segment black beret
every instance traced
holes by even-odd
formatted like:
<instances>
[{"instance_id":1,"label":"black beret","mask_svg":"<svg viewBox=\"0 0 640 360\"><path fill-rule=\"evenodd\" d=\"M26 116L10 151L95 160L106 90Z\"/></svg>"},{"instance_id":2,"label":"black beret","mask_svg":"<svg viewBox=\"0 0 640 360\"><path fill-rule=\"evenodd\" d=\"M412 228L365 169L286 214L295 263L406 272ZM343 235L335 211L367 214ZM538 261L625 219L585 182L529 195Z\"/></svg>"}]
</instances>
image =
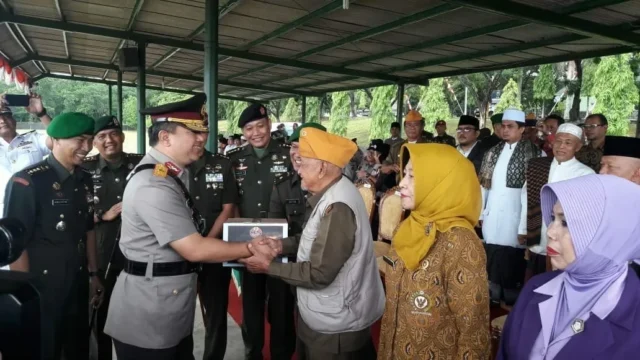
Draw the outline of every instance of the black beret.
<instances>
[{"instance_id":1,"label":"black beret","mask_svg":"<svg viewBox=\"0 0 640 360\"><path fill-rule=\"evenodd\" d=\"M114 116L106 115L108 116L103 116L97 119L95 123L94 132L96 134L101 131L106 130L113 129L117 129L122 130L122 127L120 123L116 117Z\"/></svg>"},{"instance_id":2,"label":"black beret","mask_svg":"<svg viewBox=\"0 0 640 360\"><path fill-rule=\"evenodd\" d=\"M462 115L459 120L458 126L463 125L468 125L472 126L476 129L479 129L479 121L476 117L468 115Z\"/></svg>"},{"instance_id":3,"label":"black beret","mask_svg":"<svg viewBox=\"0 0 640 360\"><path fill-rule=\"evenodd\" d=\"M603 156L619 156L636 158L640 158L640 138L617 136L606 136L603 151Z\"/></svg>"},{"instance_id":4,"label":"black beret","mask_svg":"<svg viewBox=\"0 0 640 360\"><path fill-rule=\"evenodd\" d=\"M254 103L247 107L241 114L238 123L239 128L243 128L247 124L254 121L264 119L268 119L267 110L265 106L258 103Z\"/></svg>"},{"instance_id":5,"label":"black beret","mask_svg":"<svg viewBox=\"0 0 640 360\"><path fill-rule=\"evenodd\" d=\"M400 129L401 128L401 124L398 122L395 122L391 123L390 129L391 128L396 128Z\"/></svg>"}]
</instances>

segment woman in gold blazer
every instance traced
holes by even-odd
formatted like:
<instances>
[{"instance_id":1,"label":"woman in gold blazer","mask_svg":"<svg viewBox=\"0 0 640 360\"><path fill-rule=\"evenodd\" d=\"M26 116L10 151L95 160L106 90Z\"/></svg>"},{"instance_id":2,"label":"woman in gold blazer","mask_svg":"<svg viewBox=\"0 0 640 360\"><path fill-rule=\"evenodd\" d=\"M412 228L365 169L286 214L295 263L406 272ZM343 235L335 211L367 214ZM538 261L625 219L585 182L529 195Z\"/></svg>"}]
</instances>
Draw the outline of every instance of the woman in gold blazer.
<instances>
[{"instance_id":1,"label":"woman in gold blazer","mask_svg":"<svg viewBox=\"0 0 640 360\"><path fill-rule=\"evenodd\" d=\"M382 360L419 359L490 359L490 351L488 280L486 270L486 256L481 242L474 231L481 209L481 191L472 163L451 146L439 144L406 144L401 151L401 159L403 178L400 184L403 208L411 211L409 217L402 223L393 239L392 250L385 258L386 276L386 305L383 317L378 359Z\"/></svg>"}]
</instances>

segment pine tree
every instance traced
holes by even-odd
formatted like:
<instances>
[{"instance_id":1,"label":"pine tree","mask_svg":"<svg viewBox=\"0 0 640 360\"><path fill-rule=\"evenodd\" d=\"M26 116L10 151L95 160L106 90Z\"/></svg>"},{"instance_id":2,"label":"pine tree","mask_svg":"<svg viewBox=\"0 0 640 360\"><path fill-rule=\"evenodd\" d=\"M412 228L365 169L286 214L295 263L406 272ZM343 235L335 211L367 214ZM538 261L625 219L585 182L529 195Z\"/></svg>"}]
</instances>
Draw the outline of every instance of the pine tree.
<instances>
[{"instance_id":1,"label":"pine tree","mask_svg":"<svg viewBox=\"0 0 640 360\"><path fill-rule=\"evenodd\" d=\"M234 134L239 132L238 124L239 118L242 112L248 105L248 103L241 101L232 101L229 107L228 113L227 126L227 135L230 136Z\"/></svg>"},{"instance_id":2,"label":"pine tree","mask_svg":"<svg viewBox=\"0 0 640 360\"><path fill-rule=\"evenodd\" d=\"M638 102L638 90L635 85L634 75L629 65L630 54L624 54L622 55L604 57L599 63L593 79L593 93L597 100L593 113L604 113L608 120L608 135L628 136L630 122L629 117L633 111L635 106Z\"/></svg>"},{"instance_id":3,"label":"pine tree","mask_svg":"<svg viewBox=\"0 0 640 360\"><path fill-rule=\"evenodd\" d=\"M350 100L348 92L345 91L341 92L335 92L331 94L332 100L331 114L330 117L329 132L341 136L346 136L347 132L348 122L350 114Z\"/></svg>"},{"instance_id":4,"label":"pine tree","mask_svg":"<svg viewBox=\"0 0 640 360\"><path fill-rule=\"evenodd\" d=\"M395 117L392 108L392 102L397 92L397 87L393 85L383 86L374 88L372 92L373 99L370 106L371 108L371 127L369 140L376 139L383 139L388 137L391 123L395 121Z\"/></svg>"},{"instance_id":5,"label":"pine tree","mask_svg":"<svg viewBox=\"0 0 640 360\"><path fill-rule=\"evenodd\" d=\"M313 123L311 122L320 123L320 97L308 97L306 101L306 122Z\"/></svg>"},{"instance_id":6,"label":"pine tree","mask_svg":"<svg viewBox=\"0 0 640 360\"><path fill-rule=\"evenodd\" d=\"M288 99L282 118L284 121L295 122L301 122L301 110L300 106L294 97Z\"/></svg>"},{"instance_id":7,"label":"pine tree","mask_svg":"<svg viewBox=\"0 0 640 360\"><path fill-rule=\"evenodd\" d=\"M503 113L505 110L510 108L521 109L521 105L518 100L518 86L516 82L512 79L510 79L503 89L503 91L499 101L495 108L494 113Z\"/></svg>"},{"instance_id":8,"label":"pine tree","mask_svg":"<svg viewBox=\"0 0 640 360\"><path fill-rule=\"evenodd\" d=\"M552 100L554 98L556 91L555 76L553 66L553 64L546 64L540 66L538 70L538 75L535 79L533 83L533 87L534 99L540 101L544 107L544 102Z\"/></svg>"},{"instance_id":9,"label":"pine tree","mask_svg":"<svg viewBox=\"0 0 640 360\"><path fill-rule=\"evenodd\" d=\"M441 78L437 79L431 79L428 87L422 87L420 103L420 110L421 114L426 121L425 128L432 129L438 119L447 121L451 118L451 114L448 102L447 102L444 91L444 79Z\"/></svg>"}]
</instances>

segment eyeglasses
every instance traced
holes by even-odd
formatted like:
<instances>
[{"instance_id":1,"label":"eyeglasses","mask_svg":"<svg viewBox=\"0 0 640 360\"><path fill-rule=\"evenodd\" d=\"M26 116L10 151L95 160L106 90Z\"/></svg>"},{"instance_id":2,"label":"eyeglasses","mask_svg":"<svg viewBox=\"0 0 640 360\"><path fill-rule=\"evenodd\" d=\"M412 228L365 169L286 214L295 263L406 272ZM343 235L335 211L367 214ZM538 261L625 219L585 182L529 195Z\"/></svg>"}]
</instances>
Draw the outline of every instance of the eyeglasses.
<instances>
[{"instance_id":1,"label":"eyeglasses","mask_svg":"<svg viewBox=\"0 0 640 360\"><path fill-rule=\"evenodd\" d=\"M477 130L474 128L459 128L455 131L458 133L467 133L474 132Z\"/></svg>"},{"instance_id":2,"label":"eyeglasses","mask_svg":"<svg viewBox=\"0 0 640 360\"><path fill-rule=\"evenodd\" d=\"M587 125L583 125L583 128L588 129L596 129L596 128L604 126L603 124L591 124Z\"/></svg>"}]
</instances>

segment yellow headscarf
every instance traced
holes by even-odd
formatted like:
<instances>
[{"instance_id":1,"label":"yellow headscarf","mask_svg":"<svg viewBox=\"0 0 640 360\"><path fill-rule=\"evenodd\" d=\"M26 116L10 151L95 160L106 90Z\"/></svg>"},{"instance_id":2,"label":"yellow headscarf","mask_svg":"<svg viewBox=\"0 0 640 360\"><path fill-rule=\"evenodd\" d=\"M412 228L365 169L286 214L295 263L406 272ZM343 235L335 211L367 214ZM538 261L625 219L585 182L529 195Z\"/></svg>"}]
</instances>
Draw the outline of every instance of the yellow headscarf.
<instances>
[{"instance_id":1,"label":"yellow headscarf","mask_svg":"<svg viewBox=\"0 0 640 360\"><path fill-rule=\"evenodd\" d=\"M403 221L393 239L393 246L409 270L415 270L435 242L436 232L444 232L454 227L462 227L473 230L478 221L482 206L480 185L475 172L473 164L450 145L440 144L404 144L401 149L402 174L410 157L412 162L415 187L414 191L415 207L411 212L408 218Z\"/></svg>"}]
</instances>

